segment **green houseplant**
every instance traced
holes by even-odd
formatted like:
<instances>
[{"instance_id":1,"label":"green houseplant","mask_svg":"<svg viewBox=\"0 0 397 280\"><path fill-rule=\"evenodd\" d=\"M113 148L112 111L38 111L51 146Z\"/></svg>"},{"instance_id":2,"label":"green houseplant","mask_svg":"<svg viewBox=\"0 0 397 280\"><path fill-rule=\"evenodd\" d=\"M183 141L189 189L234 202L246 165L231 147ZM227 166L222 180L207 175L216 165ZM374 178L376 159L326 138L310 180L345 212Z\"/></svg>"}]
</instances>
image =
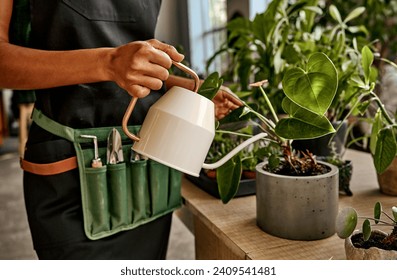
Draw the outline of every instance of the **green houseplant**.
<instances>
[{"instance_id":1,"label":"green houseplant","mask_svg":"<svg viewBox=\"0 0 397 280\"><path fill-rule=\"evenodd\" d=\"M338 82L338 74L331 60L324 53L314 53L308 60L304 68L296 67L287 71L282 82L285 97L282 103L283 110L288 113L286 117L279 118L263 87L267 81L258 82L250 85L259 89L271 113L269 117L262 114L243 101L244 106L230 115L239 113L239 117L250 116L251 124L267 133L264 145L259 147L258 152L266 157L266 164L261 166L261 170L290 179L302 181L311 188L305 189L301 188L300 192L309 195L305 203L310 200L310 206L318 210L305 208L306 215L304 220L309 222L300 230L286 228L276 232L262 223L262 211L260 205L270 206L269 200L257 201L257 214L258 225L267 232L285 238L309 240L323 238L334 234L334 223L338 207L338 172L336 167L319 161L310 153L296 153L291 146L292 140L314 138L336 132L334 128L325 114L329 108L336 93ZM217 177L219 192L222 200L225 204L236 194L242 170L242 158L238 154L217 170ZM318 187L318 181L324 178L327 183L322 187ZM282 206L276 209L280 213L289 207ZM257 198L261 198L260 188L257 183ZM239 133L239 136L251 137L252 135ZM294 196L293 200L301 200L301 197ZM265 199L271 199L271 196L264 195ZM261 172L256 166L257 176ZM314 184L306 183L313 179ZM235 131L228 132L234 136ZM289 204L293 201L283 200ZM296 181L293 186L299 186ZM292 225L287 221L285 225ZM277 198L272 201L281 201ZM289 218L296 220L293 216ZM291 236L290 232L295 232Z\"/></svg>"},{"instance_id":2,"label":"green houseplant","mask_svg":"<svg viewBox=\"0 0 397 280\"><path fill-rule=\"evenodd\" d=\"M257 200L257 219L259 227L271 234L289 239L310 240L324 238L334 234L334 223L338 207L338 172L337 168L324 162L320 162L310 153L296 153L291 146L292 140L299 139L310 139L334 133L335 129L325 115L336 93L338 81L338 74L331 60L323 53L313 53L303 68L295 67L287 71L282 82L285 97L282 103L283 109L287 114L284 118L279 118L263 87L268 81L261 81L250 85L259 89L271 113L270 117L264 115L242 100L243 106L230 114L232 119L235 114L240 119L249 116L245 128L249 124L255 127L245 135L241 130L237 133L228 129L222 132L245 137L252 137L255 129L261 130L267 133L267 136L255 152L265 156L267 161L260 169L256 166L257 177L261 171L276 175L284 178L296 180L293 184L299 192L309 196L305 199L305 204L316 209L305 207L301 212L298 200L302 200L301 198L290 200L271 199L271 195L265 195L265 199ZM293 200L297 201L295 214L305 217L306 225L299 230L289 227L289 219L295 220L298 219L290 215L284 217L287 228L278 229L274 231L272 225L268 227L262 214L266 212L261 209L261 205L270 206L269 199L275 201L284 201L294 207ZM244 158L237 154L225 164L218 168L216 174L220 197L225 204L236 195L239 185ZM223 80L214 72L203 84L198 93L211 99ZM281 206L276 213L281 215L289 207ZM257 186L257 198L261 198L261 192ZM306 186L299 188L298 180ZM280 182L279 189L284 184ZM321 180L321 187L318 186ZM222 151L226 153L230 151Z\"/></svg>"},{"instance_id":3,"label":"green houseplant","mask_svg":"<svg viewBox=\"0 0 397 280\"><path fill-rule=\"evenodd\" d=\"M214 56L227 54L230 60L225 77L225 81L234 81L238 85L237 92L242 99L253 108L265 115L270 113L266 100L259 89L247 94L250 79L259 80L266 78L268 82L265 89L276 114L285 113L281 101L285 96L281 82L287 71L304 66L311 53L318 51L325 53L332 61L338 73L338 81L336 93L325 115L339 133L341 123L346 123L349 116L364 114L374 105L379 107L379 112L374 119L370 115L365 121L376 120L370 137L371 151L374 156L374 162L378 173L382 173L391 163L394 158L394 120L386 111L381 101L376 93L377 89L378 70L375 66L374 59L370 46L376 50L367 37L369 33L366 27L362 25L354 25L352 22L360 17L367 10L363 7L358 7L348 13L344 12L344 19L336 6L330 5L326 16L318 1L296 1L292 4L283 0L271 1L267 10L263 13L258 15L252 20L239 18L229 23L228 30L230 35L227 43ZM254 160L260 161L260 156ZM387 144L382 146L385 139ZM332 135L331 140L336 136ZM337 150L340 154L341 149Z\"/></svg>"},{"instance_id":4,"label":"green houseplant","mask_svg":"<svg viewBox=\"0 0 397 280\"><path fill-rule=\"evenodd\" d=\"M368 46L362 49L362 68L363 70L361 75L356 75L352 83L357 89L359 95L357 99L357 106L355 106L362 114L366 114L364 121L370 125L371 129L369 135L365 135L369 140L369 150L372 155L375 168L378 175L378 179L382 192L389 194L396 195L397 191L389 188L382 190L382 185L385 181L388 187L394 181L390 178L395 175L390 174L390 168L394 165L397 151L396 132L397 125L393 114L388 111L376 91L378 71L376 67L374 67L375 61L373 53ZM386 59L381 58L379 59L395 67L397 67L394 63Z\"/></svg>"},{"instance_id":5,"label":"green houseplant","mask_svg":"<svg viewBox=\"0 0 397 280\"><path fill-rule=\"evenodd\" d=\"M250 114L260 121L255 123L257 127L267 132L268 136L266 145L257 151L266 158L266 170L273 172L285 172L288 168L298 173L306 173L298 168L317 165L314 156L310 153L304 154L303 158L296 155L291 147L291 141L298 139L311 139L336 132L326 115L337 90L338 82L338 74L331 60L324 53L315 53L309 59L305 68L295 67L286 72L282 84L286 96L282 103L283 110L288 113L287 117L279 119L263 87L266 82L255 83L250 86L258 87L269 109L271 118L262 115L245 102L239 113L241 117ZM394 120L389 116L379 98L375 93L372 71L373 56L372 52L368 47L364 47L360 53L360 66L363 71L361 75L356 75L352 81L352 85L357 88L357 96L355 102L345 117L356 112L365 113L370 105L378 105L377 118L373 130L374 159L374 164L378 171L387 167L395 156L396 143L394 136ZM225 204L235 195L242 166L240 157L236 156L226 164L217 170L217 178L219 191L222 200ZM308 240L326 237L327 236L317 237L302 238ZM327 198L337 197L328 193ZM334 210L329 216L337 215ZM336 209L329 206L322 209ZM284 207L278 207L278 213ZM300 237L296 238L287 236L287 238L300 239ZM264 205L272 205L269 201ZM313 220L311 217L304 220ZM333 232L331 228L329 235ZM257 198L262 196L257 194Z\"/></svg>"},{"instance_id":6,"label":"green houseplant","mask_svg":"<svg viewBox=\"0 0 397 280\"><path fill-rule=\"evenodd\" d=\"M352 107L356 105L361 89L355 86L350 82L361 73L361 48L371 43L366 37L368 33L364 26L352 24L353 20L361 16L365 10L364 6L355 8L342 18L341 14L335 6L325 8L320 5L320 1L315 0L307 1L295 1L277 0L271 2L265 12L256 15L255 19L238 18L232 21L227 25L228 39L213 57L223 56L228 63L222 75L227 83L231 83L239 97L256 110L264 115L271 114L268 105L259 88L250 90L250 85L253 81L264 80L268 81L264 88L276 114L285 114L282 104L285 95L282 85L282 81L287 71L296 67L301 68L306 64L310 55L316 52L325 53L332 61L338 73L338 83L336 93L325 115L338 133L323 136L315 139L295 140L293 145L303 151L307 149L307 142L317 143L323 138L325 144L309 146L313 153L319 156L328 156L331 152L331 148L325 149L324 155L316 148L325 146L334 142L340 143L336 149L337 153L342 156L346 145L347 131L347 116ZM249 153L245 154L243 164L249 163L243 168L252 168L264 158L257 144L255 154ZM222 136L215 141L223 142L227 136L221 126ZM233 118L229 118L222 123L232 122ZM355 109L350 115L358 113ZM210 58L208 65L212 62Z\"/></svg>"},{"instance_id":7,"label":"green houseplant","mask_svg":"<svg viewBox=\"0 0 397 280\"><path fill-rule=\"evenodd\" d=\"M271 234L285 238L303 240L312 240L324 238L334 234L334 220L336 216L338 207L338 171L336 167L319 161L309 152L300 154L295 152L291 146L291 140L302 139L310 139L333 133L335 129L325 115L336 93L338 82L338 74L332 61L324 53L314 53L303 68L295 67L286 72L282 82L285 97L282 103L283 110L289 114L285 117L279 118L263 87L267 81L263 81L250 85L259 89L271 113L269 117L263 115L243 101L241 117L249 114L258 119L256 123L258 128L268 133L265 145L257 152L265 156L266 162L256 167L257 181L257 223L262 229ZM242 160L238 154L216 171L219 191L222 200L225 204L234 196L237 190L242 167ZM304 217L305 225L296 227L296 214ZM275 183L277 187L271 186L269 178L276 176ZM279 215L283 216L284 222L281 227L276 227L280 219ZM278 191L282 190L285 185L290 196ZM285 180L293 180L293 183L284 183ZM292 186L297 191L291 191ZM266 180L266 184L260 183ZM281 195L283 199L277 199ZM274 206L274 202L280 203Z\"/></svg>"},{"instance_id":8,"label":"green houseplant","mask_svg":"<svg viewBox=\"0 0 397 280\"><path fill-rule=\"evenodd\" d=\"M269 109L272 113L270 118L260 113L247 103L243 101L244 106L230 114L239 114L239 117L250 115L252 119L257 119L257 122L250 122L254 127L268 133L267 141L267 145L257 150L259 154L265 156L269 159L269 169L273 171L278 168L282 157L288 154L290 158L286 161L293 165L302 163L298 159L293 156L290 139L307 139L319 137L328 134L334 133L335 129L325 115L336 93L338 78L337 72L332 62L324 53L315 53L310 58L305 69L296 67L287 72L283 80L283 86L286 96L282 105L284 109L288 114L286 118L279 119L263 87L266 83L265 81L259 82L251 85L259 88L262 94L262 98L266 100ZM218 186L222 201L226 204L235 194L238 187L235 178L240 176L242 171L242 161L239 154L237 155L220 168L218 168L217 173ZM239 133L240 136L251 137L251 134L243 134ZM232 131L223 131L223 133L236 134Z\"/></svg>"},{"instance_id":9,"label":"green houseplant","mask_svg":"<svg viewBox=\"0 0 397 280\"><path fill-rule=\"evenodd\" d=\"M336 230L337 234L340 238L345 239L345 249L347 259L397 259L397 207L391 207L391 215L390 215L383 211L381 203L377 202L374 207L373 217L363 217L359 216L356 210L351 207L347 207L341 210L338 214L336 222ZM391 232L387 235L385 232L374 229L375 225L377 227L386 227L391 228ZM361 231L355 231L359 219L363 219Z\"/></svg>"}]
</instances>

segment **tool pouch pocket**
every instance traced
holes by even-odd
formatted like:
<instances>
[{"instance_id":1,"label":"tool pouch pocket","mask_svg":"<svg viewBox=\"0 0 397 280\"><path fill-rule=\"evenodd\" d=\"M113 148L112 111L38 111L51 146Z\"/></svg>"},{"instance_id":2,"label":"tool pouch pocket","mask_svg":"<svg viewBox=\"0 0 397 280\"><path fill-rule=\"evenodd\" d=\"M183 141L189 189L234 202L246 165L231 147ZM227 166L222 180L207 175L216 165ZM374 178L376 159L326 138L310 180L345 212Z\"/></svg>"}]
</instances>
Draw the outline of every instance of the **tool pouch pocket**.
<instances>
[{"instance_id":1,"label":"tool pouch pocket","mask_svg":"<svg viewBox=\"0 0 397 280\"><path fill-rule=\"evenodd\" d=\"M85 233L88 238L94 240L106 237L121 231L132 229L173 211L181 206L181 183L182 173L152 160L132 160L131 152L132 142L123 132L121 127L116 127L122 137L124 162L115 164L104 165L100 167L91 167L91 161L95 157L92 139L84 138L80 135L96 135L98 143L98 154L102 162L106 164L106 146L107 136L112 128L73 129L57 123L45 116L35 108L33 115L33 119L38 125L52 133L73 142L75 147L79 171ZM133 126L128 129L134 133L138 132L140 126Z\"/></svg>"}]
</instances>

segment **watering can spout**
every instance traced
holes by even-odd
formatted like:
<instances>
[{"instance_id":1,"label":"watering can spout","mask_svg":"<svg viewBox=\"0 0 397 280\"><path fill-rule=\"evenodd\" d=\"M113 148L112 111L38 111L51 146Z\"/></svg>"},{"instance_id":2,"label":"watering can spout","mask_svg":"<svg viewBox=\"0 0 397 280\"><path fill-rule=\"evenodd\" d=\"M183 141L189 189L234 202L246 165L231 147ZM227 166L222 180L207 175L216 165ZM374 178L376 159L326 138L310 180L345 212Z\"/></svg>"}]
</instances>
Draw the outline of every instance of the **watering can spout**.
<instances>
[{"instance_id":1,"label":"watering can spout","mask_svg":"<svg viewBox=\"0 0 397 280\"><path fill-rule=\"evenodd\" d=\"M250 145L259 140L266 137L267 133L262 132L262 133L257 134L242 143L236 147L230 152L217 162L209 164L203 163L202 168L210 170L216 169L223 165L224 164L239 152Z\"/></svg>"}]
</instances>

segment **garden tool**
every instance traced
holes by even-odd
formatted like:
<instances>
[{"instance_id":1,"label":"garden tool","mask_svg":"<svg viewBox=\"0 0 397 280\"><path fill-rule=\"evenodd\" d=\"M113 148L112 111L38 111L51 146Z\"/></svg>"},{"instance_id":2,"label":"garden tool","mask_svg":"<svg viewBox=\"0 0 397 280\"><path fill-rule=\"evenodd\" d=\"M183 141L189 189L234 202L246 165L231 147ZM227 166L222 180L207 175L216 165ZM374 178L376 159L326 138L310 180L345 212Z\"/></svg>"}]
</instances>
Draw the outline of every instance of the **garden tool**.
<instances>
[{"instance_id":1,"label":"garden tool","mask_svg":"<svg viewBox=\"0 0 397 280\"><path fill-rule=\"evenodd\" d=\"M107 139L107 164L116 164L124 161L121 136L118 130L114 128L110 131L110 132Z\"/></svg>"},{"instance_id":2,"label":"garden tool","mask_svg":"<svg viewBox=\"0 0 397 280\"><path fill-rule=\"evenodd\" d=\"M94 149L94 159L92 159L91 166L94 168L102 167L102 162L100 156L99 158L98 147L97 137L93 135L80 135L80 137L93 139Z\"/></svg>"}]
</instances>

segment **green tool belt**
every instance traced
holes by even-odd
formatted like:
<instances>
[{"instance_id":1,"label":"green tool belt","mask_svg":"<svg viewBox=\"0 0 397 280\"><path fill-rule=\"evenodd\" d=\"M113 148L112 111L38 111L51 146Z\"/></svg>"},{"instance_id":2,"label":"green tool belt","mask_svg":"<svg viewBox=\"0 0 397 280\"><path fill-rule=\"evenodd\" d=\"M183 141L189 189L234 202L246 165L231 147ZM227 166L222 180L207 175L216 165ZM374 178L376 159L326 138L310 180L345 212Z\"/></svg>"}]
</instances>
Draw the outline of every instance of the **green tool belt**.
<instances>
[{"instance_id":1,"label":"green tool belt","mask_svg":"<svg viewBox=\"0 0 397 280\"><path fill-rule=\"evenodd\" d=\"M116 127L122 136L124 162L98 167L90 167L94 156L94 148L92 139L84 138L80 135L95 135L97 139L99 156L102 162L106 163L106 141L111 127L84 129L74 129L60 124L50 119L36 109L33 113L33 120L39 126L53 134L73 142L76 151L80 180L85 232L88 238L93 240L103 238L118 232L135 228L170 212L181 206L181 173L157 162L150 160L135 160L131 156L132 141L126 136L120 127ZM137 133L140 127L134 126L129 128L131 132Z\"/></svg>"}]
</instances>

